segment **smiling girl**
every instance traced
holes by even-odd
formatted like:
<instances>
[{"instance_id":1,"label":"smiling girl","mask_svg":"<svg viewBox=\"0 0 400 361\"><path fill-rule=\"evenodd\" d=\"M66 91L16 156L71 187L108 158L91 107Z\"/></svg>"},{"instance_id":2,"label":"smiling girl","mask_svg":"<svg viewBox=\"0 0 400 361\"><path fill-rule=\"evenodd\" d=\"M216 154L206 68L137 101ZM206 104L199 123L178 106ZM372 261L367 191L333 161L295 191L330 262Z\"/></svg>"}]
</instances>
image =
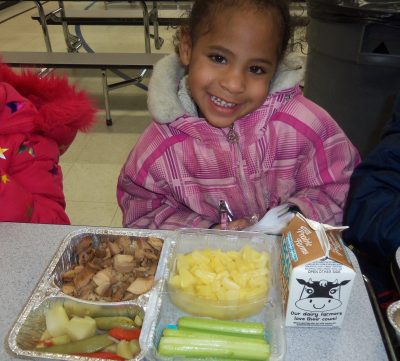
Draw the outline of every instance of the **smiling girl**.
<instances>
[{"instance_id":1,"label":"smiling girl","mask_svg":"<svg viewBox=\"0 0 400 361\"><path fill-rule=\"evenodd\" d=\"M327 112L303 96L298 83L303 78L304 64L292 54L287 55L286 50L290 35L290 19L287 2L280 0L199 0L194 3L188 23L177 32L177 53L165 57L155 67L149 84L148 105L153 121L141 137L129 156L120 174L117 191L118 201L123 213L124 227L171 229L186 227L210 228L221 222L218 207L222 199L229 207L233 220L228 227L237 229L248 226L248 219L261 219L272 209L283 204L295 205L307 218L334 225L341 223L343 207L348 189L350 175L359 161L358 153L343 132Z\"/></svg>"}]
</instances>

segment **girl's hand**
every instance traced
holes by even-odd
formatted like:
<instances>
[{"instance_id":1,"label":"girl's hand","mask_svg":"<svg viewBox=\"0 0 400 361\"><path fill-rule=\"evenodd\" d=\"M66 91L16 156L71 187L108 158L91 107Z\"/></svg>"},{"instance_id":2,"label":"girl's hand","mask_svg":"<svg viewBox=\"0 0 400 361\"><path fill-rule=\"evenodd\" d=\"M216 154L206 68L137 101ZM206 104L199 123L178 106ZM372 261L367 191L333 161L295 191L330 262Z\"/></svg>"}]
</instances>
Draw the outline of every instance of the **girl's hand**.
<instances>
[{"instance_id":1,"label":"girl's hand","mask_svg":"<svg viewBox=\"0 0 400 361\"><path fill-rule=\"evenodd\" d=\"M227 230L242 230L245 228L250 226L251 224L249 220L244 218L240 219L238 219L227 223ZM213 229L221 229L221 225L219 224L215 226L214 225Z\"/></svg>"}]
</instances>

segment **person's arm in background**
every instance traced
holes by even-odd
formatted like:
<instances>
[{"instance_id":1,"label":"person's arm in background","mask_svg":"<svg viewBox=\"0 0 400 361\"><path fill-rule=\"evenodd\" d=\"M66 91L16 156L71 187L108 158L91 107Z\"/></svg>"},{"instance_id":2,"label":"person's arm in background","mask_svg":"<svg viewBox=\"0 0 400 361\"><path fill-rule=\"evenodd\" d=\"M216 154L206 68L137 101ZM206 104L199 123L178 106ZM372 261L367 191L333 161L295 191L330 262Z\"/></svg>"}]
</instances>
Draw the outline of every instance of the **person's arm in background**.
<instances>
[{"instance_id":1,"label":"person's arm in background","mask_svg":"<svg viewBox=\"0 0 400 361\"><path fill-rule=\"evenodd\" d=\"M65 202L63 193L62 176L61 169L58 164L59 151L56 143L42 136L35 135L28 137L22 135L12 136L1 136L2 156L0 160L0 221L58 224L70 224L69 219L65 212Z\"/></svg>"},{"instance_id":2,"label":"person's arm in background","mask_svg":"<svg viewBox=\"0 0 400 361\"><path fill-rule=\"evenodd\" d=\"M63 192L62 173L58 163L60 155L65 152L74 139L78 131L88 131L95 120L96 110L92 101L85 91L78 90L75 85L70 85L66 76L60 76L55 74L42 78L32 71L15 72L5 64L0 63L0 221L64 224L70 223L65 211L65 200Z\"/></svg>"},{"instance_id":3,"label":"person's arm in background","mask_svg":"<svg viewBox=\"0 0 400 361\"><path fill-rule=\"evenodd\" d=\"M343 235L346 242L353 245L359 250L373 258L382 265L388 262L394 255L400 244L400 96L398 96L391 121L380 143L355 170L352 177L344 217L344 224L350 226Z\"/></svg>"}]
</instances>

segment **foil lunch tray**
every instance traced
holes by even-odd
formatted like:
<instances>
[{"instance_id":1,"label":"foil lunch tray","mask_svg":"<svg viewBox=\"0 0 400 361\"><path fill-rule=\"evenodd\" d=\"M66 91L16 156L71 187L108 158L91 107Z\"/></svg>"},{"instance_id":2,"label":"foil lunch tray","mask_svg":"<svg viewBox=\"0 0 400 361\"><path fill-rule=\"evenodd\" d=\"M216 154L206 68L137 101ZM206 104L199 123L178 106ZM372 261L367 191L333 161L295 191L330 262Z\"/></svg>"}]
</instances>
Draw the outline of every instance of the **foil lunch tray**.
<instances>
[{"instance_id":1,"label":"foil lunch tray","mask_svg":"<svg viewBox=\"0 0 400 361\"><path fill-rule=\"evenodd\" d=\"M286 341L283 308L280 285L280 254L278 237L254 232L223 231L202 229L187 229L178 231L174 236L175 240L168 249L169 254L166 261L162 276L150 298L144 320L140 337L140 344L147 360L154 361L183 361L187 360L200 361L206 359L186 358L181 356L173 357L163 357L158 352L158 346L163 329L171 325L175 325L180 317L191 316L176 307L171 301L168 294L168 279L174 267L177 254L208 248L220 249L224 251L237 251L248 244L258 251L265 251L270 254L271 266L269 291L263 309L259 313L241 320L260 322L264 324L266 332L266 338L270 346L271 353L268 361L284 361L286 350ZM207 357L207 361L213 360Z\"/></svg>"},{"instance_id":2,"label":"foil lunch tray","mask_svg":"<svg viewBox=\"0 0 400 361\"><path fill-rule=\"evenodd\" d=\"M158 285L165 272L166 263L170 254L169 248L173 242L171 236L174 232L168 231L107 228L96 228L86 227L70 233L65 237L38 283L27 303L14 324L8 336L8 346L15 355L25 358L63 360L93 361L97 358L60 354L52 354L34 349L35 341L39 340L46 328L45 321L45 311L51 307L55 302L61 302L67 311L74 310L76 315L78 309L82 316L87 315L95 317L104 316L133 316L137 314L143 317L147 310L151 294L158 289ZM74 246L86 235L91 235L96 240L117 236L142 237L154 236L160 238L164 241L155 276L155 285L152 289L133 300L116 302L94 301L87 301L66 295L62 292L59 282L60 273L65 271L75 264ZM143 360L145 351L143 346L140 353L131 361Z\"/></svg>"}]
</instances>

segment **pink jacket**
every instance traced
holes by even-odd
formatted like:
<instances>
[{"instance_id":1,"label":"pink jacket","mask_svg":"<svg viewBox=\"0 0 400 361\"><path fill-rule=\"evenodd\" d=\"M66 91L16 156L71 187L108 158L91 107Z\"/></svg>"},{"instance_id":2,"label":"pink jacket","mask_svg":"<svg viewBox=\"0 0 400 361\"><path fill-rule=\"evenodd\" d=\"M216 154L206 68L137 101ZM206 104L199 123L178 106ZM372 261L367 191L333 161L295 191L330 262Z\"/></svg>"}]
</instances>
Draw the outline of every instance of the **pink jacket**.
<instances>
[{"instance_id":1,"label":"pink jacket","mask_svg":"<svg viewBox=\"0 0 400 361\"><path fill-rule=\"evenodd\" d=\"M64 152L72 142L78 130L86 130L93 123L95 111L86 94L69 86L66 79L52 76L41 79L36 74L25 72L18 74L13 72L5 64L0 64L0 221L63 224L70 224L69 219L65 211L65 201L63 192L62 173L61 168L58 163L60 154Z\"/></svg>"},{"instance_id":2,"label":"pink jacket","mask_svg":"<svg viewBox=\"0 0 400 361\"><path fill-rule=\"evenodd\" d=\"M215 223L219 223L218 204L220 199L226 201L236 219L257 215L260 219L271 207L288 202L297 205L305 216L320 222L336 225L342 222L342 211L349 186L349 178L360 159L357 151L336 123L327 112L303 96L297 84L302 75L301 66L295 59L288 59L281 64L272 85L270 94L260 108L235 122L234 128L240 138L233 145L227 141L227 129L220 129L210 126L205 119L199 117L185 89L184 72L175 56L171 55L161 60L155 68L149 86L148 108L155 119L145 131L130 154L120 174L117 191L118 201L123 213L123 226L136 228L173 229L184 227L206 228ZM180 82L179 91L176 86Z\"/></svg>"}]
</instances>

